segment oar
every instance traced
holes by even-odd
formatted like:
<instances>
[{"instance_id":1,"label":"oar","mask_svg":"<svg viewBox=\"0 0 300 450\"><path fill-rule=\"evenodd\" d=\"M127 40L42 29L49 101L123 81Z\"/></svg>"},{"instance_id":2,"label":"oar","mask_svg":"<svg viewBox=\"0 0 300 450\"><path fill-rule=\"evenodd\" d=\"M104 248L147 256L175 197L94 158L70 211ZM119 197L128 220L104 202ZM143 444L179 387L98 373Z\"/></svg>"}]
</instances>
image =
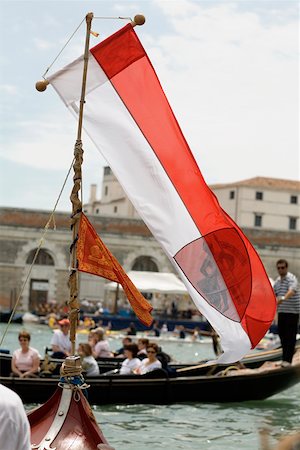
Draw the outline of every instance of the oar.
<instances>
[{"instance_id":1,"label":"oar","mask_svg":"<svg viewBox=\"0 0 300 450\"><path fill-rule=\"evenodd\" d=\"M205 362L207 363L204 363L197 365L194 366L181 368L176 370L176 373L183 372L192 371L200 368L207 367L215 367L215 365Z\"/></svg>"}]
</instances>

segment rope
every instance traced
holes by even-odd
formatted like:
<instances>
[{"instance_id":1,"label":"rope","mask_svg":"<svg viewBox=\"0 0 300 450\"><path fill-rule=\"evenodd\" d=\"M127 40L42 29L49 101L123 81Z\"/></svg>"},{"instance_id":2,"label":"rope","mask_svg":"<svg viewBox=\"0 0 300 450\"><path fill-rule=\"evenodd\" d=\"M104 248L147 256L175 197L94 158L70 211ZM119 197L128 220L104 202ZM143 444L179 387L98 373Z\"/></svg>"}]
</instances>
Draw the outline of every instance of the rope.
<instances>
[{"instance_id":1,"label":"rope","mask_svg":"<svg viewBox=\"0 0 300 450\"><path fill-rule=\"evenodd\" d=\"M222 371L220 372L221 373L216 375L221 376L222 376L222 377L227 375L229 371L234 370L239 370L239 367L235 366L230 366L228 367Z\"/></svg>"},{"instance_id":2,"label":"rope","mask_svg":"<svg viewBox=\"0 0 300 450\"><path fill-rule=\"evenodd\" d=\"M57 386L63 389L71 389L73 392L73 397L76 402L77 402L80 400L80 396L79 392L82 391L84 391L90 387L91 386L84 382L81 384L73 384L67 379L69 378L65 378L64 380L68 383L62 382L60 381Z\"/></svg>"},{"instance_id":3,"label":"rope","mask_svg":"<svg viewBox=\"0 0 300 450\"><path fill-rule=\"evenodd\" d=\"M40 250L44 242L45 237L52 221L55 230L56 226L54 216L56 209L69 176L72 169L75 157L72 162L68 171L57 199L55 203L54 207L46 224L38 247L36 251L32 262L29 268L26 278L21 287L21 289L16 302L13 309L2 336L0 342L0 346L1 346L7 333L10 324L18 306L25 287L26 285Z\"/></svg>"},{"instance_id":4,"label":"rope","mask_svg":"<svg viewBox=\"0 0 300 450\"><path fill-rule=\"evenodd\" d=\"M77 366L72 365L68 365L65 360L61 366L60 373L61 377L71 377L80 376L82 371L82 369L81 365Z\"/></svg>"},{"instance_id":5,"label":"rope","mask_svg":"<svg viewBox=\"0 0 300 450\"><path fill-rule=\"evenodd\" d=\"M42 76L42 78L46 79L45 78L48 72L57 60L67 46L79 29L84 21L85 21L86 17L84 17L80 23L67 41L60 51L46 70ZM102 16L97 16L99 17L93 17L93 19L99 19L104 20L102 19L128 20L128 21L132 22L132 19L130 17L114 16L116 17L110 16L106 17Z\"/></svg>"},{"instance_id":6,"label":"rope","mask_svg":"<svg viewBox=\"0 0 300 450\"><path fill-rule=\"evenodd\" d=\"M69 43L76 33L82 24L85 20L85 16L73 33L62 48L53 61L42 76L42 78L45 78L46 75L50 69L59 57L63 51Z\"/></svg>"},{"instance_id":7,"label":"rope","mask_svg":"<svg viewBox=\"0 0 300 450\"><path fill-rule=\"evenodd\" d=\"M67 357L63 363L61 367L60 372L61 379L58 385L62 388L71 389L73 390L73 396L74 400L78 402L80 399L80 393L79 395L80 390L85 390L90 387L84 380L81 374L82 372L82 368L81 363L79 357Z\"/></svg>"},{"instance_id":8,"label":"rope","mask_svg":"<svg viewBox=\"0 0 300 450\"><path fill-rule=\"evenodd\" d=\"M128 20L132 22L132 19L130 17L116 16L94 16L93 20L94 19L101 19L101 20L106 19L110 19L119 20L117 19L124 20Z\"/></svg>"}]
</instances>

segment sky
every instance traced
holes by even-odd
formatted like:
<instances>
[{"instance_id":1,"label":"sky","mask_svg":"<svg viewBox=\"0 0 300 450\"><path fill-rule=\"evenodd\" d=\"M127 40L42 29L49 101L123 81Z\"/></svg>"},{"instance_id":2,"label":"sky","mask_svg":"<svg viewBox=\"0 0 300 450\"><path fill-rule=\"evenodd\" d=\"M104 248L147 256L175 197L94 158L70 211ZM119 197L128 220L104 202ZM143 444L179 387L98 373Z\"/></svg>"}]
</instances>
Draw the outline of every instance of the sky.
<instances>
[{"instance_id":1,"label":"sky","mask_svg":"<svg viewBox=\"0 0 300 450\"><path fill-rule=\"evenodd\" d=\"M135 29L156 71L168 99L205 179L208 184L233 182L258 176L300 180L299 142L299 1L248 0L228 1L200 0L90 1L86 0L30 1L0 0L0 91L1 101L0 206L52 210L56 202L71 164L78 124L51 87L41 94L35 90L35 84L50 66L49 75L81 55L84 49L85 27L83 23L63 51L59 54L88 12L94 12L92 29L100 34L98 38L91 36L91 48L128 22L111 17L132 17L140 12L146 16L146 24ZM83 172L83 202L89 201L90 184L98 184L97 195L100 199L100 189L105 161L88 137L83 134L84 161ZM56 209L63 211L70 211L71 176Z\"/></svg>"}]
</instances>

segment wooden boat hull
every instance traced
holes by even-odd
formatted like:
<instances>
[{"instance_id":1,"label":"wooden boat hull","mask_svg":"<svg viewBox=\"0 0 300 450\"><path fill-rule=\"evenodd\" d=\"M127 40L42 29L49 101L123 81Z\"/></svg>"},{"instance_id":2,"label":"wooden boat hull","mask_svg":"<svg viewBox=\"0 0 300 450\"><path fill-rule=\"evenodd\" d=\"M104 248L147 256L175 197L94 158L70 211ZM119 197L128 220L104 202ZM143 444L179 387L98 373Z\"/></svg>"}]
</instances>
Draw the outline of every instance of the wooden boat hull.
<instances>
[{"instance_id":1,"label":"wooden boat hull","mask_svg":"<svg viewBox=\"0 0 300 450\"><path fill-rule=\"evenodd\" d=\"M28 414L28 418L30 423L32 448L40 448L41 441L46 444L46 448L65 450L72 448L72 450L95 450L99 444L108 444L100 429L90 407L82 392L77 391L76 398L73 392L69 389L67 390L57 387L52 397L40 407L35 409Z\"/></svg>"},{"instance_id":2,"label":"wooden boat hull","mask_svg":"<svg viewBox=\"0 0 300 450\"><path fill-rule=\"evenodd\" d=\"M260 372L255 371L249 374L238 374L234 376L181 376L172 378L160 373L150 373L143 376L103 376L98 378L85 380L91 386L88 390L88 403L99 405L108 404L133 404L137 403L166 404L181 402L239 402L253 400L262 400L280 392L294 385L300 381L300 365L283 367ZM22 399L24 403L41 403L47 400L54 392L57 387L57 379L38 378L34 379L23 379L8 377L0 377L0 382L18 393Z\"/></svg>"}]
</instances>

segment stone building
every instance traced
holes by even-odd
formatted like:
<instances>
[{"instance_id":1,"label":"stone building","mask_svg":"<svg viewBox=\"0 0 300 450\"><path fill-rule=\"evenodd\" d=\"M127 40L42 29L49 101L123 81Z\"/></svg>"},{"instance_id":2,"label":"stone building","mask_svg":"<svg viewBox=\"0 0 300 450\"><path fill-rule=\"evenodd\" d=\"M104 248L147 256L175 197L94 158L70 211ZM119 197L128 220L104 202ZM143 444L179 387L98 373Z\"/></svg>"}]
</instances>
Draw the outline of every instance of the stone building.
<instances>
[{"instance_id":1,"label":"stone building","mask_svg":"<svg viewBox=\"0 0 300 450\"><path fill-rule=\"evenodd\" d=\"M33 311L38 303L55 301L62 304L68 299L69 246L72 238L69 228L69 215L61 212L55 214L55 230L52 223L46 235L43 239L44 228L50 217L51 212L9 208L0 208L0 305L5 308L10 307L18 296L23 286L20 309ZM171 264L158 244L151 235L148 229L141 220L121 218L99 217L94 216L90 218L93 225L103 241L126 270L144 270L164 272L172 271ZM80 298L94 301L105 300L104 285L106 281L98 277L82 273L80 277ZM41 242L42 238L41 249L29 275L28 275L36 250Z\"/></svg>"},{"instance_id":2,"label":"stone building","mask_svg":"<svg viewBox=\"0 0 300 450\"><path fill-rule=\"evenodd\" d=\"M235 183L210 185L210 187L216 195L223 208L241 228L251 228L265 230L272 230L280 232L300 232L300 182L298 181L261 177L256 177L251 179L239 181Z\"/></svg>"}]
</instances>

